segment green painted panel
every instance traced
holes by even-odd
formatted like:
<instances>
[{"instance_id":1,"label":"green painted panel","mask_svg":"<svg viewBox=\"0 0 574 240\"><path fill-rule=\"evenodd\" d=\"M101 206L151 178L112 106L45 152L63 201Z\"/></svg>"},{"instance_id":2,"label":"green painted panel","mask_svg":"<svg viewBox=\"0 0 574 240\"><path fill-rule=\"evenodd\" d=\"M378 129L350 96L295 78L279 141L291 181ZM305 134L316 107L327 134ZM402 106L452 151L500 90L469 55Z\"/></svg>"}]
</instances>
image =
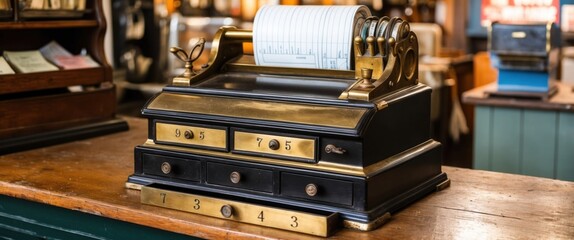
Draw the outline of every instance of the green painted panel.
<instances>
[{"instance_id":1,"label":"green painted panel","mask_svg":"<svg viewBox=\"0 0 574 240\"><path fill-rule=\"evenodd\" d=\"M127 240L132 239L136 240L167 239L181 240L186 239L198 239L191 237L164 231L157 229L116 220L85 213L33 202L0 195L0 239L93 239L118 239ZM12 238L15 236L20 236L17 238Z\"/></svg>"},{"instance_id":2,"label":"green painted panel","mask_svg":"<svg viewBox=\"0 0 574 240\"><path fill-rule=\"evenodd\" d=\"M499 107L493 109L492 134L492 170L494 171L512 173L520 173L520 160L521 138L522 112L520 109L512 108L497 108Z\"/></svg>"},{"instance_id":3,"label":"green painted panel","mask_svg":"<svg viewBox=\"0 0 574 240\"><path fill-rule=\"evenodd\" d=\"M554 171L556 155L556 146L557 116L557 112L553 111L529 110L527 109L523 111L523 125L521 167L521 173L527 175L554 178Z\"/></svg>"},{"instance_id":4,"label":"green painted panel","mask_svg":"<svg viewBox=\"0 0 574 240\"><path fill-rule=\"evenodd\" d=\"M564 180L574 181L574 113L568 112L560 112L559 115L558 141L557 152L557 157L556 178Z\"/></svg>"},{"instance_id":5,"label":"green painted panel","mask_svg":"<svg viewBox=\"0 0 574 240\"><path fill-rule=\"evenodd\" d=\"M492 111L492 107L483 106L477 105L475 108L475 119L474 142L473 165L473 169L491 170L491 131Z\"/></svg>"}]
</instances>

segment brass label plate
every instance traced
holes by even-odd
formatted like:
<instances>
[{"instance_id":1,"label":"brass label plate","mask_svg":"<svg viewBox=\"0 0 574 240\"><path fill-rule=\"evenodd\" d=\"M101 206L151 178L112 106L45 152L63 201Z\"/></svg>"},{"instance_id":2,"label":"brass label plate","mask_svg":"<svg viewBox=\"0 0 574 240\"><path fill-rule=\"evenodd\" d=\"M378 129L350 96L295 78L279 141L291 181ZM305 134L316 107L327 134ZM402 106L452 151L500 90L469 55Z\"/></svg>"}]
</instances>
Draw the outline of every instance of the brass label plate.
<instances>
[{"instance_id":1,"label":"brass label plate","mask_svg":"<svg viewBox=\"0 0 574 240\"><path fill-rule=\"evenodd\" d=\"M353 129L357 128L362 119L366 116L369 110L368 108L317 105L298 103L291 103L277 102L213 96L206 96L187 94L179 94L162 92L148 104L147 109L211 115L274 121L332 127L349 129Z\"/></svg>"},{"instance_id":2,"label":"brass label plate","mask_svg":"<svg viewBox=\"0 0 574 240\"><path fill-rule=\"evenodd\" d=\"M189 125L182 125L160 122L156 122L155 125L156 137L155 141L167 143L172 143L180 145L193 146L200 146L225 150L227 149L227 130Z\"/></svg>"},{"instance_id":3,"label":"brass label plate","mask_svg":"<svg viewBox=\"0 0 574 240\"><path fill-rule=\"evenodd\" d=\"M234 143L233 150L255 153L261 153L296 158L300 158L315 161L315 139L310 139L291 137L272 135L238 131L234 131ZM278 146L274 149L275 144Z\"/></svg>"},{"instance_id":4,"label":"brass label plate","mask_svg":"<svg viewBox=\"0 0 574 240\"><path fill-rule=\"evenodd\" d=\"M240 222L292 231L325 237L335 228L336 223L335 219L337 215L336 213L323 215L258 205L235 201L232 201L199 195L178 192L145 186L141 188L141 203L209 216L223 219L227 219ZM226 207L226 212L221 209ZM226 213L229 217L222 215Z\"/></svg>"}]
</instances>

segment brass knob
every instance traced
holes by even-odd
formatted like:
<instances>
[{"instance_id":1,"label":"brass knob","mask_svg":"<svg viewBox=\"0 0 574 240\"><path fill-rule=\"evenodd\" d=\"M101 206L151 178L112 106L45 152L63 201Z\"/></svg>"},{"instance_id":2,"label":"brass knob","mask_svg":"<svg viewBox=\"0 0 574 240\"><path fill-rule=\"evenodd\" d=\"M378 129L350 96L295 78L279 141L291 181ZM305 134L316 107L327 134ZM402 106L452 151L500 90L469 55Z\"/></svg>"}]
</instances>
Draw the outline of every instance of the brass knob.
<instances>
[{"instance_id":1,"label":"brass knob","mask_svg":"<svg viewBox=\"0 0 574 240\"><path fill-rule=\"evenodd\" d=\"M372 88L376 87L372 84L372 77L373 69L363 68L361 70L361 75L362 81L359 85L360 88Z\"/></svg>"},{"instance_id":2,"label":"brass knob","mask_svg":"<svg viewBox=\"0 0 574 240\"><path fill-rule=\"evenodd\" d=\"M317 185L316 185L312 183L308 184L307 184L305 188L305 191L307 195L312 197L316 195L318 190Z\"/></svg>"},{"instance_id":3,"label":"brass knob","mask_svg":"<svg viewBox=\"0 0 574 240\"><path fill-rule=\"evenodd\" d=\"M280 144L278 140L274 139L270 140L268 145L270 149L274 150L278 150L280 148Z\"/></svg>"},{"instance_id":4,"label":"brass knob","mask_svg":"<svg viewBox=\"0 0 574 240\"><path fill-rule=\"evenodd\" d=\"M234 213L233 208L232 206L226 204L221 207L220 212L221 213L223 217L228 218L230 218L233 214Z\"/></svg>"},{"instance_id":5,"label":"brass knob","mask_svg":"<svg viewBox=\"0 0 574 240\"><path fill-rule=\"evenodd\" d=\"M165 174L169 174L171 172L172 168L170 164L171 163L165 162L164 161L161 165L161 171Z\"/></svg>"},{"instance_id":6,"label":"brass knob","mask_svg":"<svg viewBox=\"0 0 574 240\"><path fill-rule=\"evenodd\" d=\"M192 131L190 130L186 130L184 133L184 137L187 139L193 139L194 137L194 135Z\"/></svg>"},{"instance_id":7,"label":"brass knob","mask_svg":"<svg viewBox=\"0 0 574 240\"><path fill-rule=\"evenodd\" d=\"M230 181L235 184L239 183L241 179L241 177L240 173L239 173L235 171L233 171L232 173L231 171L230 177Z\"/></svg>"}]
</instances>

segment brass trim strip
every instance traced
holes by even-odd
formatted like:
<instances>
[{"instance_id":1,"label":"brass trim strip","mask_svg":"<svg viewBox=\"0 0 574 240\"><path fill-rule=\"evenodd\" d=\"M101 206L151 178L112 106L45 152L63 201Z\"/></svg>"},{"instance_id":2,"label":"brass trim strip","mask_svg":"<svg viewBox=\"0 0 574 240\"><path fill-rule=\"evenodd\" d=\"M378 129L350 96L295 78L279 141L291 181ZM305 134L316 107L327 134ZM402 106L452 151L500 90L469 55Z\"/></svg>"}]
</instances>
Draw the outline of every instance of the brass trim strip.
<instances>
[{"instance_id":1,"label":"brass trim strip","mask_svg":"<svg viewBox=\"0 0 574 240\"><path fill-rule=\"evenodd\" d=\"M360 176L364 177L363 168L359 167L340 164L305 163L305 162L285 160L281 160L265 157L236 154L231 153L189 148L174 146L155 144L152 140L148 139L143 145L145 147L173 151L184 152L201 155L220 157L229 159L277 165L289 167L301 168L336 173L355 176Z\"/></svg>"},{"instance_id":2,"label":"brass trim strip","mask_svg":"<svg viewBox=\"0 0 574 240\"><path fill-rule=\"evenodd\" d=\"M446 179L446 180L440 183L436 186L436 191L441 191L449 187L450 187L451 182L450 179Z\"/></svg>"},{"instance_id":3,"label":"brass trim strip","mask_svg":"<svg viewBox=\"0 0 574 240\"><path fill-rule=\"evenodd\" d=\"M250 152L255 153L260 153L269 154L313 160L315 159L315 139L310 139L272 135L238 131L234 131L234 143L233 150ZM277 149L272 149L271 143L277 143Z\"/></svg>"},{"instance_id":4,"label":"brass trim strip","mask_svg":"<svg viewBox=\"0 0 574 240\"><path fill-rule=\"evenodd\" d=\"M391 168L409 160L421 154L422 154L435 147L440 146L440 143L431 139L419 145L405 151L401 153L394 155L383 160L379 161L364 168L364 172L365 172L367 176L374 176L383 171L384 170Z\"/></svg>"},{"instance_id":5,"label":"brass trim strip","mask_svg":"<svg viewBox=\"0 0 574 240\"><path fill-rule=\"evenodd\" d=\"M353 229L361 231L370 231L375 229L381 226L387 222L391 219L391 214L388 212L373 221L367 223L355 222L356 221L344 220L342 225L346 228Z\"/></svg>"},{"instance_id":6,"label":"brass trim strip","mask_svg":"<svg viewBox=\"0 0 574 240\"><path fill-rule=\"evenodd\" d=\"M125 183L125 188L135 190L141 190L143 186L144 185L127 182Z\"/></svg>"},{"instance_id":7,"label":"brass trim strip","mask_svg":"<svg viewBox=\"0 0 574 240\"><path fill-rule=\"evenodd\" d=\"M192 146L200 146L216 148L225 150L227 147L227 130L214 128L194 126L195 125L172 124L160 122L156 122L155 125L156 137L156 141L161 142L180 144Z\"/></svg>"},{"instance_id":8,"label":"brass trim strip","mask_svg":"<svg viewBox=\"0 0 574 240\"><path fill-rule=\"evenodd\" d=\"M146 147L174 151L191 153L201 155L220 157L230 159L253 162L300 168L355 176L370 178L385 170L402 163L423 153L430 149L440 145L440 143L433 140L432 139L410 149L373 164L366 167L354 166L320 161L317 163L307 163L294 161L273 159L265 157L251 156L231 153L181 147L156 144L150 138L142 145Z\"/></svg>"},{"instance_id":9,"label":"brass trim strip","mask_svg":"<svg viewBox=\"0 0 574 240\"><path fill-rule=\"evenodd\" d=\"M322 215L265 206L204 196L195 194L190 194L150 187L143 186L141 190L141 203L203 215L217 218L230 220L262 226L275 228L314 235L318 236L327 237L337 223L331 219L337 217L337 213L332 213L328 215Z\"/></svg>"},{"instance_id":10,"label":"brass trim strip","mask_svg":"<svg viewBox=\"0 0 574 240\"><path fill-rule=\"evenodd\" d=\"M235 71L255 73L262 74L272 74L281 75L296 76L319 77L323 77L345 79L355 80L355 75L354 71L344 70L318 69L293 68L285 67L280 67L264 66L256 65L253 55L242 55L237 58L226 63L226 66L229 71Z\"/></svg>"},{"instance_id":11,"label":"brass trim strip","mask_svg":"<svg viewBox=\"0 0 574 240\"><path fill-rule=\"evenodd\" d=\"M365 108L359 108L335 106L329 106L295 103L273 102L269 101L233 98L229 97L209 96L186 94L181 94L162 92L147 105L147 109L171 111L231 117L284 122L350 129L355 129L363 117L369 109Z\"/></svg>"}]
</instances>

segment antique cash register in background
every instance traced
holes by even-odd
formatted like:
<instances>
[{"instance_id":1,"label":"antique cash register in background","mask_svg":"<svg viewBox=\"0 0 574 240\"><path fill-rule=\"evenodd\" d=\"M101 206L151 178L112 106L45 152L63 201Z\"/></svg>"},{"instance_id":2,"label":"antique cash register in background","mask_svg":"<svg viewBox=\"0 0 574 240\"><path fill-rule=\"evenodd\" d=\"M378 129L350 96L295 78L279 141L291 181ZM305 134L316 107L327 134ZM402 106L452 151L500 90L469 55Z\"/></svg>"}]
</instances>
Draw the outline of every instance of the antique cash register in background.
<instances>
[{"instance_id":1,"label":"antique cash register in background","mask_svg":"<svg viewBox=\"0 0 574 240\"><path fill-rule=\"evenodd\" d=\"M203 49L203 40L188 52L176 47L170 51L186 63L187 70L148 102L141 112L149 119L148 141L135 148L135 170L126 183L127 188L141 189L142 203L226 219L327 237L339 226L368 231L378 227L395 212L416 200L449 184L446 174L441 171L441 144L430 138L430 88L418 83L418 42L408 23L398 18L373 17L365 6L264 6L256 15L253 32L224 26L215 34L208 63L195 64L202 68L194 71L193 62ZM253 42L253 55L244 50L244 43Z\"/></svg>"}]
</instances>

